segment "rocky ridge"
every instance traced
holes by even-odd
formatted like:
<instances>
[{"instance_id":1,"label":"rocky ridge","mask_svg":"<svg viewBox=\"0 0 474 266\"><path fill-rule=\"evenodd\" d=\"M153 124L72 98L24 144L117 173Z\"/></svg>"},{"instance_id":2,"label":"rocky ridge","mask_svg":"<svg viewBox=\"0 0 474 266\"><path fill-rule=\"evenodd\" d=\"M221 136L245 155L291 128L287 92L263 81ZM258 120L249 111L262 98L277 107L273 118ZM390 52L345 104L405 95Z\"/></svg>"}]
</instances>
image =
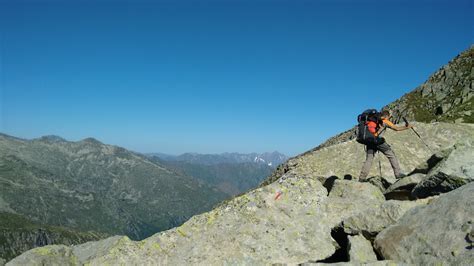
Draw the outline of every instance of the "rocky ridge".
<instances>
[{"instance_id":1,"label":"rocky ridge","mask_svg":"<svg viewBox=\"0 0 474 266\"><path fill-rule=\"evenodd\" d=\"M439 121L442 122L455 122L474 123L474 44L468 49L461 53L429 77L427 81L412 91L404 95L397 100L383 107L382 109L387 109L392 111L396 123L403 122L401 117L405 117L410 121L415 121L427 123ZM330 138L315 148L297 156L298 157L318 150L330 146L348 141L356 138L356 126L348 130ZM286 164L282 164L277 169L269 178L270 181L282 175L289 166Z\"/></svg>"},{"instance_id":2,"label":"rocky ridge","mask_svg":"<svg viewBox=\"0 0 474 266\"><path fill-rule=\"evenodd\" d=\"M429 77L427 81L423 84L394 102L384 107L393 111L396 121L400 121L401 116L406 117L410 120L414 120L422 122L434 122L436 121L474 123L474 44L468 49L461 53Z\"/></svg>"},{"instance_id":3,"label":"rocky ridge","mask_svg":"<svg viewBox=\"0 0 474 266\"><path fill-rule=\"evenodd\" d=\"M362 145L353 140L349 140L344 142L321 148L306 153L290 159L284 164L271 176L262 184L265 185L275 182L276 180L290 176L319 176L323 177L334 176L340 177L349 176L352 178L357 178L359 174L361 166L365 159L365 152ZM416 122L412 123L423 139L427 146L410 130L398 132L387 130L384 136L392 147L400 162L402 170L407 173L416 168L423 162L424 162L432 155L432 151L437 152L442 151L443 147L450 147L456 143L455 140L469 139L474 136L473 125L469 124L438 123L432 124L427 124ZM383 176L393 181L393 175L392 170L388 161L382 154L377 154L374 160L373 166L369 176Z\"/></svg>"}]
</instances>

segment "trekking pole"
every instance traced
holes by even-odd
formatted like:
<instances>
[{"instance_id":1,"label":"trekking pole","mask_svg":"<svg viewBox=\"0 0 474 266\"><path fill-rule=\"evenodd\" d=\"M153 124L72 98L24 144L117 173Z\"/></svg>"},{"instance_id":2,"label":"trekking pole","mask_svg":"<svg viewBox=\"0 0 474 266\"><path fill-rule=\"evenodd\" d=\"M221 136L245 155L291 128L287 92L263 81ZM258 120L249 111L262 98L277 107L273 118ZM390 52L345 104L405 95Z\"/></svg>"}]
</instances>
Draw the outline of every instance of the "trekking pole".
<instances>
[{"instance_id":1,"label":"trekking pole","mask_svg":"<svg viewBox=\"0 0 474 266\"><path fill-rule=\"evenodd\" d=\"M412 129L414 133L418 136L422 143L428 148L431 153L434 153L424 140L422 138L418 132L412 127L411 129ZM405 117L402 117L403 121L404 119L405 125L405 126L409 126L409 123Z\"/></svg>"},{"instance_id":2,"label":"trekking pole","mask_svg":"<svg viewBox=\"0 0 474 266\"><path fill-rule=\"evenodd\" d=\"M379 169L380 177L382 177L382 170L380 156L379 158Z\"/></svg>"}]
</instances>

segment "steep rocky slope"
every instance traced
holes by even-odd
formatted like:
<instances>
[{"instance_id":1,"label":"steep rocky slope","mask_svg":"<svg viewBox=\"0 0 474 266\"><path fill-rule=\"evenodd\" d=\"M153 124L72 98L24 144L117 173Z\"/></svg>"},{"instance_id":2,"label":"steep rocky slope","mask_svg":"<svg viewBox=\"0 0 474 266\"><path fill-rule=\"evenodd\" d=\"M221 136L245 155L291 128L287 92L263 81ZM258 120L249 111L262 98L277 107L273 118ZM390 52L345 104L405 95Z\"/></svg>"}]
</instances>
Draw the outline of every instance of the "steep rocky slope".
<instances>
[{"instance_id":1,"label":"steep rocky slope","mask_svg":"<svg viewBox=\"0 0 474 266\"><path fill-rule=\"evenodd\" d=\"M406 117L410 121L415 121L427 123L438 121L447 122L453 122L474 123L474 44L468 49L461 53L429 77L427 81L404 96L382 108L391 110L394 116L393 120L397 123L402 122L402 117ZM330 138L318 146L292 159L295 159L323 148L348 141L356 138L356 126L348 130ZM283 163L263 184L267 184L278 178L291 168L291 163Z\"/></svg>"},{"instance_id":2,"label":"steep rocky slope","mask_svg":"<svg viewBox=\"0 0 474 266\"><path fill-rule=\"evenodd\" d=\"M108 235L102 233L92 232L81 232L64 228L38 224L30 221L24 217L17 214L0 212L0 258L7 260L9 260L32 248L53 244L66 244L64 245L80 244L89 241L103 239L107 237Z\"/></svg>"},{"instance_id":3,"label":"steep rocky slope","mask_svg":"<svg viewBox=\"0 0 474 266\"><path fill-rule=\"evenodd\" d=\"M351 176L351 178L358 178L361 166L365 159L365 154L364 147L353 140L318 149L290 159L284 164L282 168L267 179L263 185L269 184L277 180L282 177L295 176L318 176L325 177L333 175L341 178L345 176ZM474 125L468 124L459 124L445 123L427 124L415 122L413 124L415 128L423 138L428 147L410 130L398 132L387 130L384 135L388 142L392 147L400 162L401 167L404 172L409 172L414 169L417 165L428 157L432 155L432 152L441 151L443 147L454 145L456 140L469 139L474 137ZM375 159L369 176L374 176L379 175L389 178L393 178L393 173L390 164L383 154L378 153Z\"/></svg>"},{"instance_id":4,"label":"steep rocky slope","mask_svg":"<svg viewBox=\"0 0 474 266\"><path fill-rule=\"evenodd\" d=\"M0 211L16 213L24 216L33 222L44 224L68 227L83 231L91 230L111 234L125 234L134 239L141 239L154 233L178 225L194 214L208 210L226 196L213 188L202 184L192 178L178 174L142 156L119 147L103 144L93 138L77 142L70 142L54 136L31 140L24 140L0 134Z\"/></svg>"},{"instance_id":5,"label":"steep rocky slope","mask_svg":"<svg viewBox=\"0 0 474 266\"><path fill-rule=\"evenodd\" d=\"M241 264L249 265L279 263L293 264L349 261L364 263L378 257L370 247L376 241L380 258L393 259L397 263L418 264L416 258L387 255L383 251L388 249L377 236L395 226L399 220L405 221L407 215L415 215L415 219L421 219L416 213L423 213L422 208L436 204L450 206L453 197L447 195L461 191L466 196L463 205L474 205L474 198L471 193L473 182L444 195L413 201L386 200L384 194L385 190L370 183L351 180L349 176L357 173L362 162L360 147L354 140L321 149L300 158L286 174L277 181L223 203L210 212L195 216L181 226L157 234L140 242L135 242L119 236L75 246L50 246L30 250L12 261L10 265L28 265L55 264L77 265L89 263L93 265L114 264L167 264L171 265L194 264L204 265ZM447 150L459 141L471 148L474 143L474 125L441 123L431 124L416 123L416 127L422 132L430 135L432 149L436 151ZM403 168L409 171L418 169L431 159L432 153L424 149L408 131L397 134L387 134L387 138L399 156ZM458 261L441 256L436 257L447 263L454 261L464 263L470 256L469 250L455 248L446 243L447 247L456 251ZM464 238L468 229L460 227L451 229L457 233L452 245L470 245ZM467 223L469 213L447 216L445 224L454 223L448 219L462 218L458 223ZM424 250L433 256L437 254L434 246L429 245ZM470 161L462 154L455 161ZM389 172L389 166L383 165L383 171ZM412 251L415 255L422 248ZM465 164L456 167L464 169ZM430 165L431 170L437 165ZM403 250L405 246L395 249ZM425 237L418 234L418 238Z\"/></svg>"},{"instance_id":6,"label":"steep rocky slope","mask_svg":"<svg viewBox=\"0 0 474 266\"><path fill-rule=\"evenodd\" d=\"M386 108L393 110L395 118L398 122L400 117L404 116L411 120L423 122L446 121L451 121L469 123L474 123L474 45L467 50L463 52L456 57L429 77L427 81L423 84L394 102L386 106Z\"/></svg>"}]
</instances>

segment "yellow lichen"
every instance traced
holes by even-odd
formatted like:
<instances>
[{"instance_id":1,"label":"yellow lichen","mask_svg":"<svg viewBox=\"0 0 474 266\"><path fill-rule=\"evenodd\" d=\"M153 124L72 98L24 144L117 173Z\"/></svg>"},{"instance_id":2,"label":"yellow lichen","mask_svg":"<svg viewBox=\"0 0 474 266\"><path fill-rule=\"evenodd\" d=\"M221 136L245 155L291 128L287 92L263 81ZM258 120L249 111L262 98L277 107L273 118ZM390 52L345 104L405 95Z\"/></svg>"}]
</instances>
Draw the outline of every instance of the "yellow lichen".
<instances>
[{"instance_id":1,"label":"yellow lichen","mask_svg":"<svg viewBox=\"0 0 474 266\"><path fill-rule=\"evenodd\" d=\"M179 228L176 230L181 236L186 237L187 237L185 233L180 229Z\"/></svg>"},{"instance_id":2,"label":"yellow lichen","mask_svg":"<svg viewBox=\"0 0 474 266\"><path fill-rule=\"evenodd\" d=\"M164 251L161 246L157 243L156 242L152 244L152 247L158 250L163 251Z\"/></svg>"},{"instance_id":3,"label":"yellow lichen","mask_svg":"<svg viewBox=\"0 0 474 266\"><path fill-rule=\"evenodd\" d=\"M52 252L50 248L48 247L38 247L40 248L36 248L35 251L36 254L44 256L51 255L52 255Z\"/></svg>"},{"instance_id":4,"label":"yellow lichen","mask_svg":"<svg viewBox=\"0 0 474 266\"><path fill-rule=\"evenodd\" d=\"M215 222L217 214L211 214L208 216L207 223L209 225L211 225Z\"/></svg>"}]
</instances>

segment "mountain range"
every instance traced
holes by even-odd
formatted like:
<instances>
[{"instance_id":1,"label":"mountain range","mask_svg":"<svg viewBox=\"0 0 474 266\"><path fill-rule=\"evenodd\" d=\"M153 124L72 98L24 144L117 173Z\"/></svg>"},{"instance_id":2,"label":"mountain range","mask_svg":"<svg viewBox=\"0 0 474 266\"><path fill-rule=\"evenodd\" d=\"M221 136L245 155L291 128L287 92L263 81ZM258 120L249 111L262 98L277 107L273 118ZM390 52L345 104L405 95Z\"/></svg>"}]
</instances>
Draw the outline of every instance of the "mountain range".
<instances>
[{"instance_id":1,"label":"mountain range","mask_svg":"<svg viewBox=\"0 0 474 266\"><path fill-rule=\"evenodd\" d=\"M68 141L56 136L47 136L36 139L28 140L0 134L0 212L13 213L32 223L66 228L77 231L94 231L103 235L124 234L133 239L142 239L154 233L179 225L193 215L208 210L215 204L229 196L212 186L195 178L180 174L163 166L143 155L129 151L120 147L104 144L95 139L90 138L75 142Z\"/></svg>"},{"instance_id":2,"label":"mountain range","mask_svg":"<svg viewBox=\"0 0 474 266\"><path fill-rule=\"evenodd\" d=\"M281 164L285 162L288 158L287 156L281 153L274 151L274 152L242 154L243 153L232 153L210 154L189 153L185 153L180 155L175 156L166 154L158 153L152 153L147 155L154 156L166 161L175 161L184 162L201 165L213 165L225 163L231 164L246 163L254 163L263 164L267 165L271 167L276 167Z\"/></svg>"},{"instance_id":3,"label":"mountain range","mask_svg":"<svg viewBox=\"0 0 474 266\"><path fill-rule=\"evenodd\" d=\"M221 155L209 155L187 154L166 160L153 156L139 154L117 146L103 144L98 140L90 138L75 142L53 135L27 140L0 133L0 214L0 220L4 226L0 234L0 256L9 259L30 248L47 244L78 244L88 240L98 239L108 235L123 234L137 240L181 224L193 215L206 211L219 202L254 187L271 174L273 168L259 160L255 162L256 158L272 159L275 164L283 162L285 156L277 153L270 153L261 155L229 153ZM5 221L20 220L17 225L23 224L28 226L14 227ZM16 240L14 235L24 235L24 241Z\"/></svg>"},{"instance_id":4,"label":"mountain range","mask_svg":"<svg viewBox=\"0 0 474 266\"><path fill-rule=\"evenodd\" d=\"M187 153L177 156L161 154L148 154L151 159L171 169L184 175L192 176L203 182L215 187L222 192L230 196L234 196L255 187L271 174L276 167L287 160L287 156L277 152L257 154L257 153L244 154L236 153L210 154Z\"/></svg>"}]
</instances>

